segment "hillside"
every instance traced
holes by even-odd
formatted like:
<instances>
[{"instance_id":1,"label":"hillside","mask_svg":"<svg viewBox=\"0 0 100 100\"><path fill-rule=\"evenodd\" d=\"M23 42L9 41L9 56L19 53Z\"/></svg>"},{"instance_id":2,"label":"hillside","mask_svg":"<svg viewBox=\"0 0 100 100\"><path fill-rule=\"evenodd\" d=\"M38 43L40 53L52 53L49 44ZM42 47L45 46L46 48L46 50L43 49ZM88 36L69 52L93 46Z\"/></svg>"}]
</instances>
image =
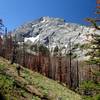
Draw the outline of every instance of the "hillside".
<instances>
[{"instance_id":1,"label":"hillside","mask_svg":"<svg viewBox=\"0 0 100 100\"><path fill-rule=\"evenodd\" d=\"M5 100L81 100L81 96L73 92L65 87L54 81L43 76L38 73L32 71L26 68L21 67L21 74L22 75L18 76L16 68L16 64L11 65L10 62L1 57L0 58L0 94L6 98Z\"/></svg>"}]
</instances>

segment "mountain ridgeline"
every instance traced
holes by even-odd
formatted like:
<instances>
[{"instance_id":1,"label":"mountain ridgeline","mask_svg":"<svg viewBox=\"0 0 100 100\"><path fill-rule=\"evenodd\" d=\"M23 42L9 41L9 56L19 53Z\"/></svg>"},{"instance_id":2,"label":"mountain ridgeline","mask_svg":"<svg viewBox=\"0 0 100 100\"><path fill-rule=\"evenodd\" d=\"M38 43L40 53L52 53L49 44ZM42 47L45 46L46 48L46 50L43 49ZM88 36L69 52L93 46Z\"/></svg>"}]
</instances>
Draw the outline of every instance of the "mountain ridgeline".
<instances>
[{"instance_id":1,"label":"mountain ridgeline","mask_svg":"<svg viewBox=\"0 0 100 100\"><path fill-rule=\"evenodd\" d=\"M68 48L69 39L71 40L72 44L81 44L79 43L83 44L88 40L92 39L91 38L90 34L95 33L100 34L97 30L94 29L96 28L88 27L84 26L73 23L67 23L64 19L49 17L42 17L36 20L32 21L31 21L27 23L22 25L14 30L13 33L16 34L16 38L17 38L16 40L21 42L24 41L29 44L34 44L32 43L36 44L39 43L43 44L51 49L57 46L60 46L62 48Z\"/></svg>"}]
</instances>

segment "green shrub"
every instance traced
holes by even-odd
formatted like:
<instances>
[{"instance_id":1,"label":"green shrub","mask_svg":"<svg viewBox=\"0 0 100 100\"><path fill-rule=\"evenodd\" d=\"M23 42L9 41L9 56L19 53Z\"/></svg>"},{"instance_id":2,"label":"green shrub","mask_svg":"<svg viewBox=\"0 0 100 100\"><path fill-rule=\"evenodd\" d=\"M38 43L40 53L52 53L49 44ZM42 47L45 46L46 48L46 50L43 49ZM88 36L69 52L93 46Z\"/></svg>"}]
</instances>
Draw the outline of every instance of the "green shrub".
<instances>
[{"instance_id":1,"label":"green shrub","mask_svg":"<svg viewBox=\"0 0 100 100\"><path fill-rule=\"evenodd\" d=\"M87 89L87 90L91 89L95 89L95 85L93 81L83 81L81 85L80 86L81 89Z\"/></svg>"}]
</instances>

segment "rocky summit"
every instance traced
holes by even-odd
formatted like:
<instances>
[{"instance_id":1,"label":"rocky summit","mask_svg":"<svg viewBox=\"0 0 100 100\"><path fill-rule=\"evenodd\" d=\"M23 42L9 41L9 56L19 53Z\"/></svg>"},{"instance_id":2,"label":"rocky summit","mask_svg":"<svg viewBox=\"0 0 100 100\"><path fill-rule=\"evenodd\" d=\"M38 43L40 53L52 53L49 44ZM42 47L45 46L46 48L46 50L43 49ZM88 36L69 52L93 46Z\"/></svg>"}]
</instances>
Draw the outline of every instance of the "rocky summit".
<instances>
[{"instance_id":1,"label":"rocky summit","mask_svg":"<svg viewBox=\"0 0 100 100\"><path fill-rule=\"evenodd\" d=\"M47 47L54 48L56 46L58 46L68 48L69 39L70 41L71 39L71 43L74 44L79 43L84 44L82 43L88 42L86 41L91 39L91 38L90 34L95 33L100 34L98 30L94 30L96 29L92 27L88 27L86 26L80 25L73 23L68 23L63 19L59 18L47 17L42 17L36 20L32 21L31 21L22 25L19 27L15 29L13 33L17 35L16 36L17 40L21 42L24 41L27 43L31 44L32 42L32 44L35 43L33 44L40 43L46 45Z\"/></svg>"}]
</instances>

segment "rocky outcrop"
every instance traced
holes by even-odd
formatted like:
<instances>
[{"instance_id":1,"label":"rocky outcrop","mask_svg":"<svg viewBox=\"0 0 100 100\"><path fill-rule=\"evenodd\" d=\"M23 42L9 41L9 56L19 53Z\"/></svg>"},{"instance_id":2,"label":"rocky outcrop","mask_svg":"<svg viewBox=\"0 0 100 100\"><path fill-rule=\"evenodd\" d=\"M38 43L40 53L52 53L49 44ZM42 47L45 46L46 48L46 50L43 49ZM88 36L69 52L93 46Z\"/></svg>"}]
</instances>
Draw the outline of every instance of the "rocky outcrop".
<instances>
[{"instance_id":1,"label":"rocky outcrop","mask_svg":"<svg viewBox=\"0 0 100 100\"><path fill-rule=\"evenodd\" d=\"M73 45L79 43L83 44L89 40L91 40L91 38L90 34L95 33L100 34L99 31L95 30L94 28L81 25L80 25L73 23L67 23L64 19L48 17L42 17L34 21L32 21L22 25L16 29L14 30L14 34L16 34L16 37L18 41L24 41L28 44L41 44L39 43L43 44L51 49L55 47L55 46L59 46L61 48L66 48L68 49L69 40L70 38ZM83 51L78 53L84 55Z\"/></svg>"}]
</instances>

